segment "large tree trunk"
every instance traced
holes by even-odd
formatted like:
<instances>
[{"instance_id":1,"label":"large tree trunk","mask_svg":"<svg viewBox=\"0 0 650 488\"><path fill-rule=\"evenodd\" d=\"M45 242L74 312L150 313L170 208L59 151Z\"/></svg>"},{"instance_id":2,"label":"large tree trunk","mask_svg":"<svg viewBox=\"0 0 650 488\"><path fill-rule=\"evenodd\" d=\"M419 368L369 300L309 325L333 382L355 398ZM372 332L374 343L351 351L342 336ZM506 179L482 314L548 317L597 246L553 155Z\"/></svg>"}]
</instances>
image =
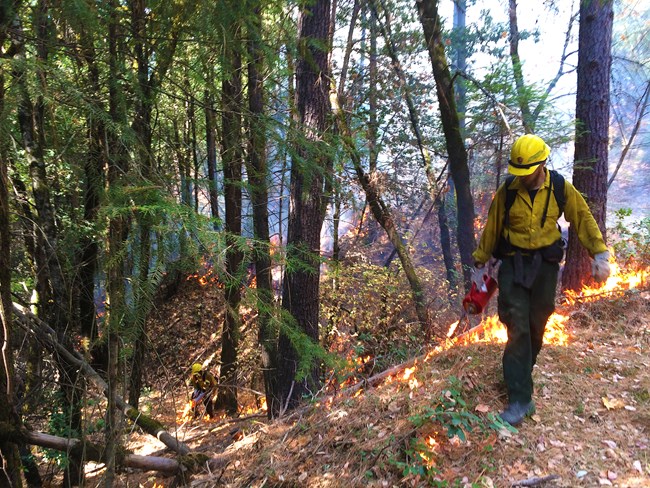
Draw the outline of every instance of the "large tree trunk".
<instances>
[{"instance_id":1,"label":"large tree trunk","mask_svg":"<svg viewBox=\"0 0 650 488\"><path fill-rule=\"evenodd\" d=\"M235 414L237 410L237 391L238 353L240 329L240 317L239 312L241 296L242 272L241 268L243 257L238 240L241 238L242 216L242 167L243 163L241 129L242 82L240 45L241 41L240 26L235 22L226 27L225 54L224 58L227 64L224 68L222 91L222 145L221 149L224 177L225 211L225 229L228 248L227 253L225 287L226 308L222 334L221 364L218 395L216 401L216 408L225 408L228 414Z\"/></svg>"},{"instance_id":2,"label":"large tree trunk","mask_svg":"<svg viewBox=\"0 0 650 488\"><path fill-rule=\"evenodd\" d=\"M263 374L268 413L279 410L278 399L274 397L274 382L277 378L277 335L272 327L273 305L273 293L272 286L268 202L268 175L266 147L266 126L264 122L264 100L262 34L262 13L260 2L255 2L253 8L254 16L249 24L247 47L248 57L248 94L249 100L247 173L249 182L253 213L254 247L254 257L259 324L258 341L262 349Z\"/></svg>"},{"instance_id":3,"label":"large tree trunk","mask_svg":"<svg viewBox=\"0 0 650 488\"><path fill-rule=\"evenodd\" d=\"M472 253L475 248L474 223L475 215L473 201L470 189L470 179L467 153L461 132L458 113L456 108L453 84L445 54L441 31L441 21L438 11L438 0L416 0L436 84L436 91L449 161L451 175L455 187L457 202L457 239L461 260L466 290L469 290L471 283L471 269L473 265Z\"/></svg>"},{"instance_id":4,"label":"large tree trunk","mask_svg":"<svg viewBox=\"0 0 650 488\"><path fill-rule=\"evenodd\" d=\"M281 399L282 408L294 408L304 395L315 394L319 386L319 373L318 364L313 356L303 356L308 351L298 351L290 336L303 335L315 343L319 342L318 320L319 316L320 234L326 206L323 191L332 160L326 142L328 116L330 112L329 93L329 81L327 43L330 19L330 0L317 0L311 4L303 6L300 15L299 57L296 69L296 101L298 116L298 129L304 139L296 145L291 170L291 205L289 217L287 247L287 259L292 262L285 271L283 286L283 307L293 319L283 325L295 329L288 334L286 329L281 332L279 343L280 366L276 397ZM308 361L300 368L304 375L300 378L296 377L301 359ZM280 410L271 414L278 415Z\"/></svg>"},{"instance_id":5,"label":"large tree trunk","mask_svg":"<svg viewBox=\"0 0 650 488\"><path fill-rule=\"evenodd\" d=\"M608 139L610 98L611 44L613 13L612 0L591 0L581 2L580 11L580 18L576 105L576 134L573 179L573 184L583 194L604 237L606 236L607 179L608 171ZM562 278L562 289L578 290L590 277L590 264L587 252L580 244L574 230L570 229L566 264Z\"/></svg>"}]
</instances>

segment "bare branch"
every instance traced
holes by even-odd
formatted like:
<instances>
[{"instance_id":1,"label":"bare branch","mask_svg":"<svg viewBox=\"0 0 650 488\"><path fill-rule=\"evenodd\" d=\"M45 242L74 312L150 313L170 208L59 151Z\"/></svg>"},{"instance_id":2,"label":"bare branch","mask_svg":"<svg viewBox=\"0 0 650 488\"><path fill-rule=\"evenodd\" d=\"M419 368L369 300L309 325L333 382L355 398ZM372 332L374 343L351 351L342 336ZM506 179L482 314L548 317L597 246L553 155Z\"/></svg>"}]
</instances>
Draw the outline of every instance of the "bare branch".
<instances>
[{"instance_id":1,"label":"bare branch","mask_svg":"<svg viewBox=\"0 0 650 488\"><path fill-rule=\"evenodd\" d=\"M619 170L622 165L633 142L640 128L642 120L646 114L646 110L650 99L650 80L648 80L642 97L639 102L640 108L637 114L637 117L632 132L623 149L619 158L617 165L608 182L608 189L612 184Z\"/></svg>"}]
</instances>

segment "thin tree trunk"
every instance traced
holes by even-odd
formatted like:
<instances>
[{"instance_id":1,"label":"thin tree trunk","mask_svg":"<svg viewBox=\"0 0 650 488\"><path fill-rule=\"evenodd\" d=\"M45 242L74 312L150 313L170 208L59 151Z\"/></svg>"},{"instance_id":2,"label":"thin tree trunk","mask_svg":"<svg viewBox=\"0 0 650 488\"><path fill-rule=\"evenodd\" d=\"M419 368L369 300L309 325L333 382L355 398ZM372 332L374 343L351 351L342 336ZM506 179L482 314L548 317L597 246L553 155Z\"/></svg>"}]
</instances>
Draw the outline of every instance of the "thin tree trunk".
<instances>
[{"instance_id":1,"label":"thin tree trunk","mask_svg":"<svg viewBox=\"0 0 650 488\"><path fill-rule=\"evenodd\" d=\"M445 54L441 31L441 21L438 11L438 0L416 0L422 26L436 84L436 90L443 129L449 161L451 176L455 187L457 202L457 229L456 233L466 290L470 289L473 262L472 253L475 248L474 223L475 214L473 201L470 189L470 179L467 153L461 132L458 113L456 108L453 84Z\"/></svg>"},{"instance_id":2,"label":"thin tree trunk","mask_svg":"<svg viewBox=\"0 0 650 488\"><path fill-rule=\"evenodd\" d=\"M458 283L457 275L454 262L453 254L451 250L451 238L448 223L445 201L446 195L441 193L436 201L437 213L440 231L440 240L446 272L450 290L456 290Z\"/></svg>"},{"instance_id":3,"label":"thin tree trunk","mask_svg":"<svg viewBox=\"0 0 650 488\"><path fill-rule=\"evenodd\" d=\"M58 261L59 248L58 243L58 235L45 159L45 116L46 110L44 94L47 90L47 77L44 69L48 59L51 26L49 18L49 9L47 1L41 0L35 8L34 26L37 58L39 62L39 68L35 75L40 85L40 95L33 104L27 82L28 74L25 70L26 48L24 44L26 37L18 18L17 27L13 32L13 39L16 50L15 58L18 62L13 73L20 96L18 111L18 119L26 159L29 165L29 171L36 212L37 222L36 231L42 234L44 248L37 251L37 272L42 275L45 285L43 291L45 296L39 296L44 316L54 324L61 341L67 340L66 334L74 329L70 321L71 314L69 288L62 271L62 267ZM77 388L77 372L66 368L64 364L57 364L62 379L60 383L65 403L63 407L68 416L68 423L71 430L82 431L79 392L84 391ZM83 473L78 463L70 462L66 468L64 478L64 486L75 486L83 482Z\"/></svg>"},{"instance_id":4,"label":"thin tree trunk","mask_svg":"<svg viewBox=\"0 0 650 488\"><path fill-rule=\"evenodd\" d=\"M108 164L104 145L105 125L101 117L89 118L88 125L89 153L84 166L85 183L84 200L84 221L92 228L96 223L100 200L100 194L105 181L104 169ZM80 291L79 306L80 326L82 335L92 343L97 337L96 309L95 304L95 281L98 265L99 246L96 236L89 235L82 238L81 246L82 250L81 255L79 286ZM93 103L98 112L105 110L99 98L101 92L100 77L100 71L98 66L92 37L84 33L83 38L84 59L87 65L89 82L95 97Z\"/></svg>"},{"instance_id":5,"label":"thin tree trunk","mask_svg":"<svg viewBox=\"0 0 650 488\"><path fill-rule=\"evenodd\" d=\"M517 92L517 97L522 116L522 120L525 132L530 133L534 133L534 123L529 106L529 96L526 92L524 82L521 62L518 51L519 35L517 17L517 4L516 0L509 0L509 21L510 33L509 37L510 55Z\"/></svg>"},{"instance_id":6,"label":"thin tree trunk","mask_svg":"<svg viewBox=\"0 0 650 488\"><path fill-rule=\"evenodd\" d=\"M208 188L209 200L214 229L218 230L219 209L218 202L216 159L217 152L216 141L216 120L213 97L210 90L212 86L204 91L205 122L207 154ZM211 85L212 76L208 76L208 83ZM208 67L205 69L209 70L212 68Z\"/></svg>"},{"instance_id":7,"label":"thin tree trunk","mask_svg":"<svg viewBox=\"0 0 650 488\"><path fill-rule=\"evenodd\" d=\"M571 16L565 37L564 45L558 70L554 77L547 86L544 93L532 112L530 106L531 98L527 90L523 74L521 61L518 49L518 44L520 37L518 27L517 8L517 4L516 0L509 0L509 40L510 56L517 94L517 98L521 113L523 126L526 133L534 133L536 122L541 112L546 105L547 99L559 80L565 73L564 69L567 58L573 53L568 53L568 48L572 38L571 33L575 19L575 15Z\"/></svg>"},{"instance_id":8,"label":"thin tree trunk","mask_svg":"<svg viewBox=\"0 0 650 488\"><path fill-rule=\"evenodd\" d=\"M118 402L117 391L117 354L119 350L117 336L122 318L125 314L126 306L124 283L124 270L121 260L107 269L106 290L106 301L108 312L105 321L105 350L107 351L105 361L107 382L105 388L108 404L106 414L105 442L106 450L106 471L104 485L111 488L115 480L116 456L118 441L116 406ZM108 37L109 51L109 113L112 123L118 127L125 122L120 90L117 75L122 72L119 54L119 24L117 0L111 0ZM108 139L109 165L107 171L107 189L117 188L122 184L128 173L127 159L115 131L109 131ZM118 256L123 253L128 233L128 223L123 216L118 215L109 220L106 248L107 255Z\"/></svg>"},{"instance_id":9,"label":"thin tree trunk","mask_svg":"<svg viewBox=\"0 0 650 488\"><path fill-rule=\"evenodd\" d=\"M173 61L178 39L177 24L172 23L171 30L162 42L150 38L149 8L145 0L134 0L131 4L131 33L133 37L133 49L137 63L136 78L136 92L135 111L132 128L136 138L136 153L138 157L138 171L146 185L154 176L154 160L152 152L152 142L153 136L152 117L157 89L164 78ZM134 352L130 380L130 400L138 404L144 364L147 352L147 317L151 308L150 277L151 238L153 222L144 211L138 218L140 233L140 247L138 268L139 272L134 293L134 301L136 334Z\"/></svg>"},{"instance_id":10,"label":"thin tree trunk","mask_svg":"<svg viewBox=\"0 0 650 488\"><path fill-rule=\"evenodd\" d=\"M339 123L339 128L353 163L359 181L365 193L368 204L375 218L385 231L391 243L394 247L398 255L408 281L410 285L418 319L425 333L429 335L429 323L423 288L414 267L408 250L396 227L392 213L381 197L380 192L371 178L363 169L360 156L354 144L352 134L345 121L340 107L336 104L333 108Z\"/></svg>"},{"instance_id":11,"label":"thin tree trunk","mask_svg":"<svg viewBox=\"0 0 650 488\"><path fill-rule=\"evenodd\" d=\"M608 189L612 184L620 169L627 155L629 150L633 143L638 132L641 127L641 124L646 114L646 109L648 108L648 104L650 100L650 80L646 82L646 86L643 94L637 106L638 109L635 123L631 133L624 146L614 171L608 181L607 185Z\"/></svg>"}]
</instances>

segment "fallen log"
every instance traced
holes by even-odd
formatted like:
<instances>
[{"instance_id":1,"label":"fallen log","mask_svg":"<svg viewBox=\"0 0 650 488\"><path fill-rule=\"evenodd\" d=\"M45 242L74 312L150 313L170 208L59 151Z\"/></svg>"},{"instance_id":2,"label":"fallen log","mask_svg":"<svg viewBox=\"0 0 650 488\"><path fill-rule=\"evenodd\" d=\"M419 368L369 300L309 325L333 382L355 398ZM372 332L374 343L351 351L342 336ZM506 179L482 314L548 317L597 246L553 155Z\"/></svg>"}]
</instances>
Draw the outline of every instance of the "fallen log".
<instances>
[{"instance_id":1,"label":"fallen log","mask_svg":"<svg viewBox=\"0 0 650 488\"><path fill-rule=\"evenodd\" d=\"M69 350L59 343L55 331L48 325L24 307L14 303L13 309L17 324L24 330L33 335L35 339L53 353L59 355L71 364L79 368L82 374L106 395L108 391L108 385L104 380L84 359L78 352ZM190 448L168 432L161 423L143 414L133 407L129 405L121 397L115 396L116 405L125 416L137 425L145 432L160 440L163 444L173 451L181 455L186 455L190 452ZM38 326L36 330L32 325Z\"/></svg>"},{"instance_id":2,"label":"fallen log","mask_svg":"<svg viewBox=\"0 0 650 488\"><path fill-rule=\"evenodd\" d=\"M64 438L43 433L38 432L26 431L25 436L27 443L38 446L68 452L78 452L83 455L84 459L92 461L103 462L104 460L102 455L104 448L95 444L76 439ZM177 460L155 456L144 456L132 454L125 454L118 457L118 467L136 468L145 471L157 471L166 474L178 474L182 469L182 465Z\"/></svg>"}]
</instances>

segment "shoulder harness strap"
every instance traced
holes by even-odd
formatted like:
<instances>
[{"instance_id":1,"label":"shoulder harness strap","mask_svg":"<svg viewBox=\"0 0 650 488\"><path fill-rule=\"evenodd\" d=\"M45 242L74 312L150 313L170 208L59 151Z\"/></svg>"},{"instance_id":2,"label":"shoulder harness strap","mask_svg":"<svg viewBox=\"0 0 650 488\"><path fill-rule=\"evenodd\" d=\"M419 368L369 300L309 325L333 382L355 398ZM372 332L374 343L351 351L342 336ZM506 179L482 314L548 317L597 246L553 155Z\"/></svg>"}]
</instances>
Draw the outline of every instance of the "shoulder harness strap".
<instances>
[{"instance_id":1,"label":"shoulder harness strap","mask_svg":"<svg viewBox=\"0 0 650 488\"><path fill-rule=\"evenodd\" d=\"M564 189L565 185L565 179L561 174L554 170L549 170L550 174L550 182L552 191L559 209L559 215L562 215L566 201ZM504 220L504 228L509 228L509 213L517 194L517 190L508 188L516 176L510 175L506 179L505 183L506 187L505 213ZM542 228L544 225L546 220L551 191L549 192L546 201L541 223Z\"/></svg>"},{"instance_id":2,"label":"shoulder harness strap","mask_svg":"<svg viewBox=\"0 0 650 488\"><path fill-rule=\"evenodd\" d=\"M515 179L515 175L510 175L506 178L505 183L506 196L505 205L504 228L509 228L509 216L510 210L516 198L517 193L517 189L510 189L509 187L514 180Z\"/></svg>"}]
</instances>

